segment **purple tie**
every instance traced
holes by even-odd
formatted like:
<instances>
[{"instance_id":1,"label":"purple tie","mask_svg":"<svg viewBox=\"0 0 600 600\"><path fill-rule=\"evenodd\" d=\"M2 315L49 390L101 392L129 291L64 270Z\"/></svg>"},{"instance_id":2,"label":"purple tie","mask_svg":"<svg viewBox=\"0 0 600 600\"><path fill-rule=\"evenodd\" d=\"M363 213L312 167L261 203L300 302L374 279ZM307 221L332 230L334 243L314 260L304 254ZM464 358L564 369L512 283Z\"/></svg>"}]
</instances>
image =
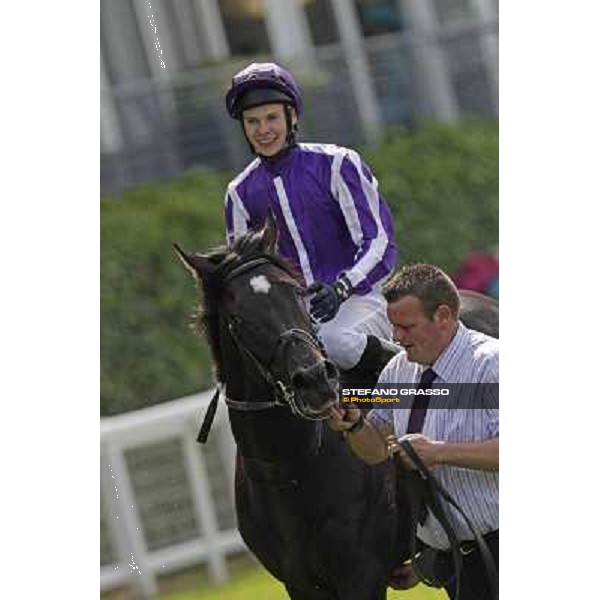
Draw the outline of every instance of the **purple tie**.
<instances>
[{"instance_id":1,"label":"purple tie","mask_svg":"<svg viewBox=\"0 0 600 600\"><path fill-rule=\"evenodd\" d=\"M426 415L430 397L426 395L417 395L412 405L407 428L407 433L421 433ZM428 368L422 373L418 387L418 390L424 389L428 389L437 375L433 369Z\"/></svg>"}]
</instances>

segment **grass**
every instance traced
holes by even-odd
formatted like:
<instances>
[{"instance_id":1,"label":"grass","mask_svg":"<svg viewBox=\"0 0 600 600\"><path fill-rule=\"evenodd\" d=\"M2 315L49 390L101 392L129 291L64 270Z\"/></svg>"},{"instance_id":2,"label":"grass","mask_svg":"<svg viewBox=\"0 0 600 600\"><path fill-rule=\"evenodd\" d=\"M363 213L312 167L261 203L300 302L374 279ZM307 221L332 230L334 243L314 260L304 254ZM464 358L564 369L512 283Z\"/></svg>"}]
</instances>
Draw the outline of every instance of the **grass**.
<instances>
[{"instance_id":1,"label":"grass","mask_svg":"<svg viewBox=\"0 0 600 600\"><path fill-rule=\"evenodd\" d=\"M205 574L201 575L197 572L193 575L190 571L180 582L175 590L171 584L171 591L166 591L160 595L160 600L289 600L282 584L267 573L264 569L248 558L237 559L231 566L231 581L224 585L215 585L208 582ZM400 592L388 590L387 600L442 600L447 598L446 594L442 591L420 585L411 590Z\"/></svg>"}]
</instances>

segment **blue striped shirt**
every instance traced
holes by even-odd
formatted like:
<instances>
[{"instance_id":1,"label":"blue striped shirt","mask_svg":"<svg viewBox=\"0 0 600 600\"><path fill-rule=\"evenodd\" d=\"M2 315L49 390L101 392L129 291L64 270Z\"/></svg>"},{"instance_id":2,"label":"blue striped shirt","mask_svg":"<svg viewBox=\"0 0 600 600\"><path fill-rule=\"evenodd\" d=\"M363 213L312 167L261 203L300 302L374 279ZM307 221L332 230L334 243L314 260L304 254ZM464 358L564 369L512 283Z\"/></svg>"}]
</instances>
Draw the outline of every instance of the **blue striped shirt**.
<instances>
[{"instance_id":1,"label":"blue striped shirt","mask_svg":"<svg viewBox=\"0 0 600 600\"><path fill-rule=\"evenodd\" d=\"M499 383L499 341L467 328L460 323L458 331L450 343L432 366L437 376L432 387L437 383ZM436 465L432 471L473 523L478 532L484 534L499 528L499 474L445 465ZM499 410L493 407L478 409L436 409L427 411L422 433L432 440L452 442L473 442L489 440L499 436ZM406 352L402 351L390 361L380 375L378 387L393 383L417 384L425 367L407 360ZM396 436L400 437L406 434L410 410L409 406L399 409L376 409L370 413L369 420L377 427L393 428ZM450 543L436 518L430 512L423 526L419 526L417 534L422 541L435 548L447 549ZM459 514L444 502L449 519L461 540L472 539L472 535Z\"/></svg>"}]
</instances>

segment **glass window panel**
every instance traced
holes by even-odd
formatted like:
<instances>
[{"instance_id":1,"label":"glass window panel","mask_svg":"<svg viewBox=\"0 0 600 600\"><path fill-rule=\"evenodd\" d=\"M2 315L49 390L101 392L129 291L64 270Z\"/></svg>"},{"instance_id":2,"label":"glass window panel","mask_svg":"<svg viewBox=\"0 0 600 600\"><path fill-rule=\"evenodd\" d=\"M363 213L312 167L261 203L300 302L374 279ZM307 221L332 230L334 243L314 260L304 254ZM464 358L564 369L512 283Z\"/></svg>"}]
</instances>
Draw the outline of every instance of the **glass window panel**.
<instances>
[{"instance_id":1,"label":"glass window panel","mask_svg":"<svg viewBox=\"0 0 600 600\"><path fill-rule=\"evenodd\" d=\"M472 19L476 17L471 0L435 0L434 3L439 23L444 24L462 20Z\"/></svg>"},{"instance_id":2,"label":"glass window panel","mask_svg":"<svg viewBox=\"0 0 600 600\"><path fill-rule=\"evenodd\" d=\"M101 43L103 47L107 76L111 85L117 85L124 82L137 79L144 79L150 76L148 65L134 10L130 0L102 0L101 5Z\"/></svg>"},{"instance_id":3,"label":"glass window panel","mask_svg":"<svg viewBox=\"0 0 600 600\"><path fill-rule=\"evenodd\" d=\"M297 0L302 4L304 4L312 39L315 45L321 45L339 42L339 34L333 11L331 5L331 0Z\"/></svg>"},{"instance_id":4,"label":"glass window panel","mask_svg":"<svg viewBox=\"0 0 600 600\"><path fill-rule=\"evenodd\" d=\"M494 116L494 110L487 70L481 51L479 35L476 30L445 41L442 48L445 56L456 95L461 114L482 115Z\"/></svg>"},{"instance_id":5,"label":"glass window panel","mask_svg":"<svg viewBox=\"0 0 600 600\"><path fill-rule=\"evenodd\" d=\"M235 55L256 55L270 52L269 38L264 19L264 10L261 0L218 0L225 30L231 53Z\"/></svg>"},{"instance_id":6,"label":"glass window panel","mask_svg":"<svg viewBox=\"0 0 600 600\"><path fill-rule=\"evenodd\" d=\"M186 68L196 68L201 62L205 56L209 53L206 40L200 28L201 18L198 14L198 8L197 3L193 0L172 0L172 6L176 22L182 38L182 44L184 60L184 64Z\"/></svg>"},{"instance_id":7,"label":"glass window panel","mask_svg":"<svg viewBox=\"0 0 600 600\"><path fill-rule=\"evenodd\" d=\"M366 36L374 35L396 31L403 29L401 17L398 11L397 0L355 0L355 3L363 33Z\"/></svg>"},{"instance_id":8,"label":"glass window panel","mask_svg":"<svg viewBox=\"0 0 600 600\"><path fill-rule=\"evenodd\" d=\"M156 36L164 48L165 44L161 39L168 36L169 40L169 47L176 56L166 56L166 51L162 51L166 62L168 59L168 68L178 71L185 65L185 53L183 35L181 28L174 11L179 7L175 7L173 0L162 0L160 3L161 12L159 17L160 21L156 18L156 13L157 7L153 7L155 14L155 22L157 29ZM158 4L156 0L153 1Z\"/></svg>"}]
</instances>

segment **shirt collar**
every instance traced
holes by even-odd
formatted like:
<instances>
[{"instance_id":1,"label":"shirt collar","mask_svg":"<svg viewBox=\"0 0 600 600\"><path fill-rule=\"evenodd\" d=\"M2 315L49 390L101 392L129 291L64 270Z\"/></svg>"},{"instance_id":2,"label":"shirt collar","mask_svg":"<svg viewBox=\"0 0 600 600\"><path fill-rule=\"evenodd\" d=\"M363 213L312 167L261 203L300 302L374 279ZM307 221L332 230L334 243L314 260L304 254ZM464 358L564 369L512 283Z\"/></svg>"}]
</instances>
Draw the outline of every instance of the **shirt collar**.
<instances>
[{"instance_id":1,"label":"shirt collar","mask_svg":"<svg viewBox=\"0 0 600 600\"><path fill-rule=\"evenodd\" d=\"M469 338L467 328L460 322L459 322L457 331L452 339L431 367L435 372L438 378L446 382L451 382L455 374L459 369L459 363L458 358L468 346Z\"/></svg>"},{"instance_id":2,"label":"shirt collar","mask_svg":"<svg viewBox=\"0 0 600 600\"><path fill-rule=\"evenodd\" d=\"M298 146L295 144L284 148L276 155L272 157L267 157L259 155L261 162L269 172L276 175L280 173L292 160Z\"/></svg>"}]
</instances>

